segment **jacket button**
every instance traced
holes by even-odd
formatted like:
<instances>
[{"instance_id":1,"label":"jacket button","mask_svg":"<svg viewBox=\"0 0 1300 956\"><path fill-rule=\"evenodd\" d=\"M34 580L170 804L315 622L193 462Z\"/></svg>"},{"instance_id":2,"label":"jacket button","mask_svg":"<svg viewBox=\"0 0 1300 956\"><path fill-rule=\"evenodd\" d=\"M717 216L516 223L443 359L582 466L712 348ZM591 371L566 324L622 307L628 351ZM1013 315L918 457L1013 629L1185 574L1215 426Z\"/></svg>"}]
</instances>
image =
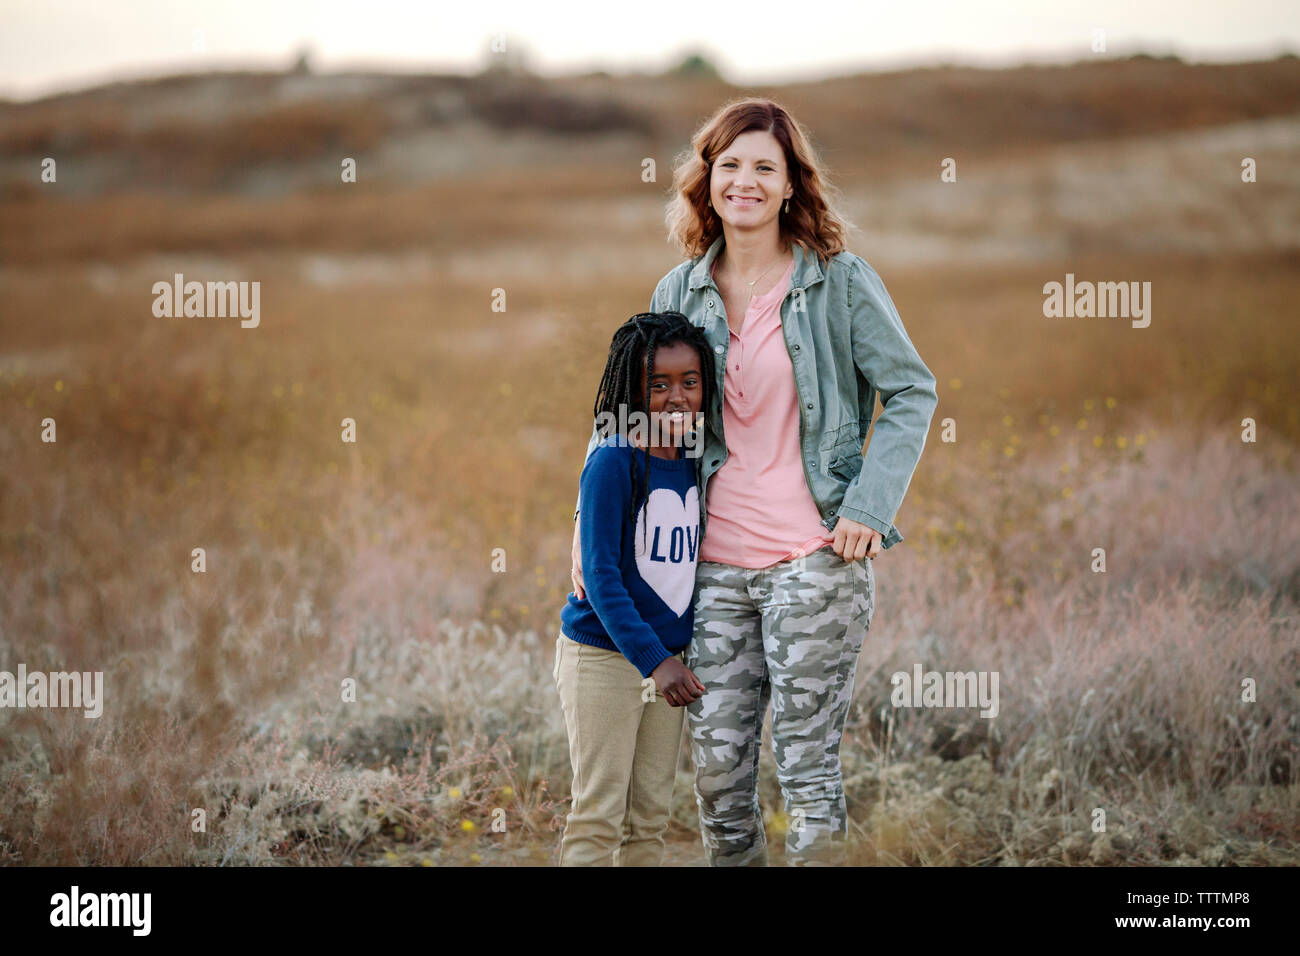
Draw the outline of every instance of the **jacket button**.
<instances>
[{"instance_id":1,"label":"jacket button","mask_svg":"<svg viewBox=\"0 0 1300 956\"><path fill-rule=\"evenodd\" d=\"M793 346L793 351L799 351L800 347L797 343L796 345Z\"/></svg>"},{"instance_id":2,"label":"jacket button","mask_svg":"<svg viewBox=\"0 0 1300 956\"><path fill-rule=\"evenodd\" d=\"M720 354L723 352L723 347L720 345L716 345L714 351L715 349L715 353Z\"/></svg>"},{"instance_id":3,"label":"jacket button","mask_svg":"<svg viewBox=\"0 0 1300 956\"><path fill-rule=\"evenodd\" d=\"M813 410L813 405L812 403L808 403L806 407L811 410L812 408Z\"/></svg>"},{"instance_id":4,"label":"jacket button","mask_svg":"<svg viewBox=\"0 0 1300 956\"><path fill-rule=\"evenodd\" d=\"M714 304L712 299L711 301L711 299L707 301L707 304L708 308L712 309Z\"/></svg>"}]
</instances>

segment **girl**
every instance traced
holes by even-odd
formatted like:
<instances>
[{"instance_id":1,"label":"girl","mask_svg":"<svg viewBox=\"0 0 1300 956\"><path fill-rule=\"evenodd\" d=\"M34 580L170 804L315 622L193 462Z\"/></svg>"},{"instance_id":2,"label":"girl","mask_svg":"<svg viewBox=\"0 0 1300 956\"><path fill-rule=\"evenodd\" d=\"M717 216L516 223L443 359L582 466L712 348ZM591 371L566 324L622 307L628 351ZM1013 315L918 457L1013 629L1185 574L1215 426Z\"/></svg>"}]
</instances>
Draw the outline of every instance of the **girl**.
<instances>
[{"instance_id":1,"label":"girl","mask_svg":"<svg viewBox=\"0 0 1300 956\"><path fill-rule=\"evenodd\" d=\"M787 863L839 862L847 823L839 757L842 730L852 697L857 659L873 614L875 590L871 559L903 539L893 522L921 455L937 400L936 379L919 357L877 272L845 247L844 229L805 130L777 102L743 98L720 108L697 132L676 171L667 223L688 259L659 280L650 308L678 308L703 330L716 357L714 404L708 404L700 477L705 537L698 566L695 632L686 661L709 691L687 708L703 843L711 865L765 865L766 838L756 790L763 715L771 701L773 753L787 818L785 845ZM573 579L580 595L586 558L574 547ZM863 450L878 394L882 409L865 456Z\"/></svg>"},{"instance_id":2,"label":"girl","mask_svg":"<svg viewBox=\"0 0 1300 956\"><path fill-rule=\"evenodd\" d=\"M702 406L712 401L711 352L703 334L680 313L644 313L633 317L615 332L593 411L603 438L591 452L580 478L581 517L578 533L587 585L584 598L570 593L563 609L553 671L564 713L573 773L572 802L561 843L559 865L657 865L661 863L686 706L698 700L705 689L683 662L682 653L692 638L695 575L701 528L695 457L683 454Z\"/></svg>"}]
</instances>

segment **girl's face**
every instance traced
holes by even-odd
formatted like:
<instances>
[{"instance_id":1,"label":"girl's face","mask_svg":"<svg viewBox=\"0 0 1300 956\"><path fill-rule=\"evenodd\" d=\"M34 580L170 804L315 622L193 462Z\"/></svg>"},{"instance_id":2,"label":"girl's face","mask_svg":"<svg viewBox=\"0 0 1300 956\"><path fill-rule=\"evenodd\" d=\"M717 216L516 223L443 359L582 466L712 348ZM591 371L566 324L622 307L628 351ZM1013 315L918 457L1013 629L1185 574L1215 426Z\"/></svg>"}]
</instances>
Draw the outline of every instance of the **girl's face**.
<instances>
[{"instance_id":1,"label":"girl's face","mask_svg":"<svg viewBox=\"0 0 1300 956\"><path fill-rule=\"evenodd\" d=\"M751 130L737 136L716 158L711 169L710 193L713 206L726 227L747 230L779 229L778 218L783 202L793 194L780 142L768 131Z\"/></svg>"},{"instance_id":2,"label":"girl's face","mask_svg":"<svg viewBox=\"0 0 1300 956\"><path fill-rule=\"evenodd\" d=\"M659 346L655 351L655 368L649 384L649 423L651 436L660 435L670 445L681 445L685 430L695 422L695 417L702 407L703 384L699 355L696 349L685 343ZM645 365L641 370L638 396L645 393Z\"/></svg>"}]
</instances>

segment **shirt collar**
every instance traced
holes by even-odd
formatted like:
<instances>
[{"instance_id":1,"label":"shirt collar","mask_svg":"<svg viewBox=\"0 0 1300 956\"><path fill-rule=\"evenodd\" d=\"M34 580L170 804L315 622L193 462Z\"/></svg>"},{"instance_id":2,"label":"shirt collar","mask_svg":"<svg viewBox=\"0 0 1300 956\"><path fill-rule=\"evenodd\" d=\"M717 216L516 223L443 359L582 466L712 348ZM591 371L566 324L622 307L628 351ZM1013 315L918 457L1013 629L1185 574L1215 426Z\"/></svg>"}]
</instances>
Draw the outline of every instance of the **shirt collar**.
<instances>
[{"instance_id":1,"label":"shirt collar","mask_svg":"<svg viewBox=\"0 0 1300 956\"><path fill-rule=\"evenodd\" d=\"M822 280L824 276L816 256L806 253L801 243L793 242L794 266L792 276L792 286L796 288L805 288ZM690 274L689 287L692 291L707 287L715 288L710 272L714 261L725 245L724 234L719 234L704 255L698 259Z\"/></svg>"}]
</instances>

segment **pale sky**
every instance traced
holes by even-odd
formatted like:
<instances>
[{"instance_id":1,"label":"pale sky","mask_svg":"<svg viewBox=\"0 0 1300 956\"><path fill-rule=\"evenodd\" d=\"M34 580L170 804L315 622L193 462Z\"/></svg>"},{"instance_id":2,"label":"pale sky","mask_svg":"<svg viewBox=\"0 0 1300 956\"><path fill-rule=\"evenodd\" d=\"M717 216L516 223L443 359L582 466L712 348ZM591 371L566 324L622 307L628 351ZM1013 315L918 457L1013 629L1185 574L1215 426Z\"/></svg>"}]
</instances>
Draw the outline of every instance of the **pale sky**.
<instances>
[{"instance_id":1,"label":"pale sky","mask_svg":"<svg viewBox=\"0 0 1300 956\"><path fill-rule=\"evenodd\" d=\"M490 38L503 34L508 48L523 49L532 68L545 74L592 70L660 69L675 62L689 49L701 49L736 84L768 83L939 62L995 66L1091 57L1093 30L1104 29L1108 56L1174 53L1194 62L1269 58L1286 51L1300 53L1300 2L1293 0L999 0L982 4L969 0L833 0L829 2L711 2L707 0L554 0L497 0L485 3L438 0L83 0L0 0L0 96L22 100L108 81L214 69L283 69L300 46L311 46L315 68L471 73L482 68Z\"/></svg>"}]
</instances>

